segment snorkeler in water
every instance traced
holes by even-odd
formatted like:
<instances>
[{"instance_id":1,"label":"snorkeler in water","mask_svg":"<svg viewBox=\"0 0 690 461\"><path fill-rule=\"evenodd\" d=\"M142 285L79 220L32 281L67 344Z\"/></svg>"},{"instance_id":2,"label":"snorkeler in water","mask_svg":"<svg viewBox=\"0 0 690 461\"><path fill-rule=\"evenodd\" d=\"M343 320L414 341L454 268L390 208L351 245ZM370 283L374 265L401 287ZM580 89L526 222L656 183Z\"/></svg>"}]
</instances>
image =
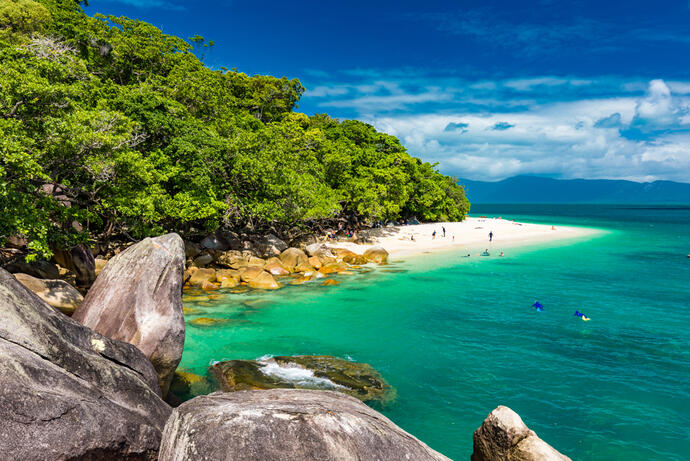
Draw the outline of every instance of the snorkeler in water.
<instances>
[{"instance_id":1,"label":"snorkeler in water","mask_svg":"<svg viewBox=\"0 0 690 461\"><path fill-rule=\"evenodd\" d=\"M535 303L531 306L533 307L537 310L536 311L540 312L544 310L544 306L536 300L535 299Z\"/></svg>"},{"instance_id":2,"label":"snorkeler in water","mask_svg":"<svg viewBox=\"0 0 690 461\"><path fill-rule=\"evenodd\" d=\"M574 314L574 316L580 317L583 321L588 321L591 319L585 315L586 314L579 312L577 309Z\"/></svg>"}]
</instances>

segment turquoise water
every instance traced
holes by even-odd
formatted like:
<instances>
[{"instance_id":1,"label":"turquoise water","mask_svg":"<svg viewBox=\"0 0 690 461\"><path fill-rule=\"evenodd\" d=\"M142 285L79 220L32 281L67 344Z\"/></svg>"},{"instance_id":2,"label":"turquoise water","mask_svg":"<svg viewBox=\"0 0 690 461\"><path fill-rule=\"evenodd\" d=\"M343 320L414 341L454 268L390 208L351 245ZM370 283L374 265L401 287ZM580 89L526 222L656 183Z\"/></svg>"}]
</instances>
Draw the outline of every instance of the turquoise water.
<instances>
[{"instance_id":1,"label":"turquoise water","mask_svg":"<svg viewBox=\"0 0 690 461\"><path fill-rule=\"evenodd\" d=\"M425 442L453 459L468 459L472 449L472 433L499 403L513 408L545 440L575 460L678 460L690 458L690 258L690 207L493 205L473 207L472 215L496 215L529 222L579 225L606 230L596 237L555 244L506 249L506 257L462 258L459 251L433 254L401 260L368 273L340 277L341 286L292 286L273 293L233 295L205 306L203 316L234 319L225 326L200 328L188 325L182 368L202 374L212 360L257 358L264 355L327 354L372 364L397 390L397 400L378 410ZM593 319L586 323L573 316L577 308ZM546 307L542 314L529 307L536 298Z\"/></svg>"}]
</instances>

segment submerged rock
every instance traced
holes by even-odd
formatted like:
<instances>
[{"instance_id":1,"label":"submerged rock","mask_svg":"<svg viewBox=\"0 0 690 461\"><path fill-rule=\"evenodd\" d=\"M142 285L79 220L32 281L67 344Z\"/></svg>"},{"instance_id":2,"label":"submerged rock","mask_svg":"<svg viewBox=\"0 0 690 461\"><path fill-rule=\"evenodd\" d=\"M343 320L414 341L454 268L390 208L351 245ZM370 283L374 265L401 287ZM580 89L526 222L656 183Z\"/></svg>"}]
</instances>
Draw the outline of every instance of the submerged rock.
<instances>
[{"instance_id":1,"label":"submerged rock","mask_svg":"<svg viewBox=\"0 0 690 461\"><path fill-rule=\"evenodd\" d=\"M336 280L332 279L327 279L321 284L324 286L332 286L340 284L340 282Z\"/></svg>"},{"instance_id":2,"label":"submerged rock","mask_svg":"<svg viewBox=\"0 0 690 461\"><path fill-rule=\"evenodd\" d=\"M103 459L156 460L162 429L171 410L161 399L156 374L148 359L133 345L107 338L56 311L27 289L8 273L0 268L0 418L2 422L0 433L1 458L5 460L30 460Z\"/></svg>"},{"instance_id":3,"label":"submerged rock","mask_svg":"<svg viewBox=\"0 0 690 461\"><path fill-rule=\"evenodd\" d=\"M157 372L162 392L165 396L173 374L182 356L185 332L181 298L184 266L184 244L178 234L168 234L157 238L147 238L125 250L110 260L73 316L79 322L108 337L128 342L136 346L149 358Z\"/></svg>"},{"instance_id":4,"label":"submerged rock","mask_svg":"<svg viewBox=\"0 0 690 461\"><path fill-rule=\"evenodd\" d=\"M541 439L525 425L519 415L509 408L504 406L500 406L491 412L480 427L474 432L473 439L474 448L471 461L570 461L568 457L561 454Z\"/></svg>"},{"instance_id":5,"label":"submerged rock","mask_svg":"<svg viewBox=\"0 0 690 461\"><path fill-rule=\"evenodd\" d=\"M207 377L184 371L177 370L172 380L166 400L170 403L176 406L194 397L207 394L217 390L217 385L214 385Z\"/></svg>"},{"instance_id":6,"label":"submerged rock","mask_svg":"<svg viewBox=\"0 0 690 461\"><path fill-rule=\"evenodd\" d=\"M384 460L449 461L447 458L404 431L382 415L353 398L336 392L286 389L256 392L215 393L190 400L174 410L165 428L159 456L159 461L178 461L190 459L225 460L314 460L329 461L352 460Z\"/></svg>"},{"instance_id":7,"label":"submerged rock","mask_svg":"<svg viewBox=\"0 0 690 461\"><path fill-rule=\"evenodd\" d=\"M230 319L216 318L203 317L199 317L190 321L191 325L204 327L209 326L217 326L217 325L230 323L231 321Z\"/></svg>"},{"instance_id":8,"label":"submerged rock","mask_svg":"<svg viewBox=\"0 0 690 461\"><path fill-rule=\"evenodd\" d=\"M216 363L210 368L223 390L229 392L244 390L253 390L283 388L321 389L334 390L345 393L364 401L375 401L384 402L394 398L394 392L378 372L368 364L356 363L330 356L278 356L264 360L233 360Z\"/></svg>"},{"instance_id":9,"label":"submerged rock","mask_svg":"<svg viewBox=\"0 0 690 461\"><path fill-rule=\"evenodd\" d=\"M62 280L45 280L36 278L26 274L19 273L14 274L15 278L27 288L38 296L49 305L61 311L62 313L70 315L74 312L84 299L77 289L68 283Z\"/></svg>"}]
</instances>

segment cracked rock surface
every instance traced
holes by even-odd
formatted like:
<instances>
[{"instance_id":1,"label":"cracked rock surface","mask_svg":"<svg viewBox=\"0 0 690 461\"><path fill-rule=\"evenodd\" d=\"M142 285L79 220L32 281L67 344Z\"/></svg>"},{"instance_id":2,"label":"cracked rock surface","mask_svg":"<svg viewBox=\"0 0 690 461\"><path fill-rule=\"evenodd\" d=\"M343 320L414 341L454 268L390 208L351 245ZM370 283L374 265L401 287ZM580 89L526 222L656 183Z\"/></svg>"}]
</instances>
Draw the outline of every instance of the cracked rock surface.
<instances>
[{"instance_id":1,"label":"cracked rock surface","mask_svg":"<svg viewBox=\"0 0 690 461\"><path fill-rule=\"evenodd\" d=\"M0 269L0 389L0 455L3 460L152 460L156 459L162 429L172 409L161 399L156 372L143 353L130 344L106 338L53 309L4 270Z\"/></svg>"},{"instance_id":2,"label":"cracked rock surface","mask_svg":"<svg viewBox=\"0 0 690 461\"><path fill-rule=\"evenodd\" d=\"M159 461L177 461L201 459L218 461L243 460L265 460L276 461L301 460L338 461L395 460L438 461L449 460L397 426L385 417L354 398L338 392L290 389L267 390L226 393L219 392L195 398L176 408L165 426Z\"/></svg>"}]
</instances>

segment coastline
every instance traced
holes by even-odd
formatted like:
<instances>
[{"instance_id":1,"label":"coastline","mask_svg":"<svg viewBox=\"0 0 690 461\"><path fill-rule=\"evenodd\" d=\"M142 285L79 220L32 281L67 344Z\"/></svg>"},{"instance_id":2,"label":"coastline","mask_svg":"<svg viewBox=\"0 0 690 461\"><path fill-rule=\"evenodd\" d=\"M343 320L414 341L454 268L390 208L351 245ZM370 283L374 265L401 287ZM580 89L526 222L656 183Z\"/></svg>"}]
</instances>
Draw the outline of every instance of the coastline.
<instances>
[{"instance_id":1,"label":"coastline","mask_svg":"<svg viewBox=\"0 0 690 461\"><path fill-rule=\"evenodd\" d=\"M372 244L360 244L338 241L328 246L345 248L360 254L372 245L382 247L393 257L416 256L432 252L464 250L470 252L486 249L497 253L507 248L552 242L562 240L569 240L596 235L604 232L598 229L581 227L525 223L499 218L468 217L462 222L452 222L426 223L415 225L396 226L365 230L361 233ZM493 232L493 240L489 241L489 232ZM442 230L445 226L446 232L445 238ZM436 236L431 235L436 231ZM410 239L413 235L415 240Z\"/></svg>"}]
</instances>

